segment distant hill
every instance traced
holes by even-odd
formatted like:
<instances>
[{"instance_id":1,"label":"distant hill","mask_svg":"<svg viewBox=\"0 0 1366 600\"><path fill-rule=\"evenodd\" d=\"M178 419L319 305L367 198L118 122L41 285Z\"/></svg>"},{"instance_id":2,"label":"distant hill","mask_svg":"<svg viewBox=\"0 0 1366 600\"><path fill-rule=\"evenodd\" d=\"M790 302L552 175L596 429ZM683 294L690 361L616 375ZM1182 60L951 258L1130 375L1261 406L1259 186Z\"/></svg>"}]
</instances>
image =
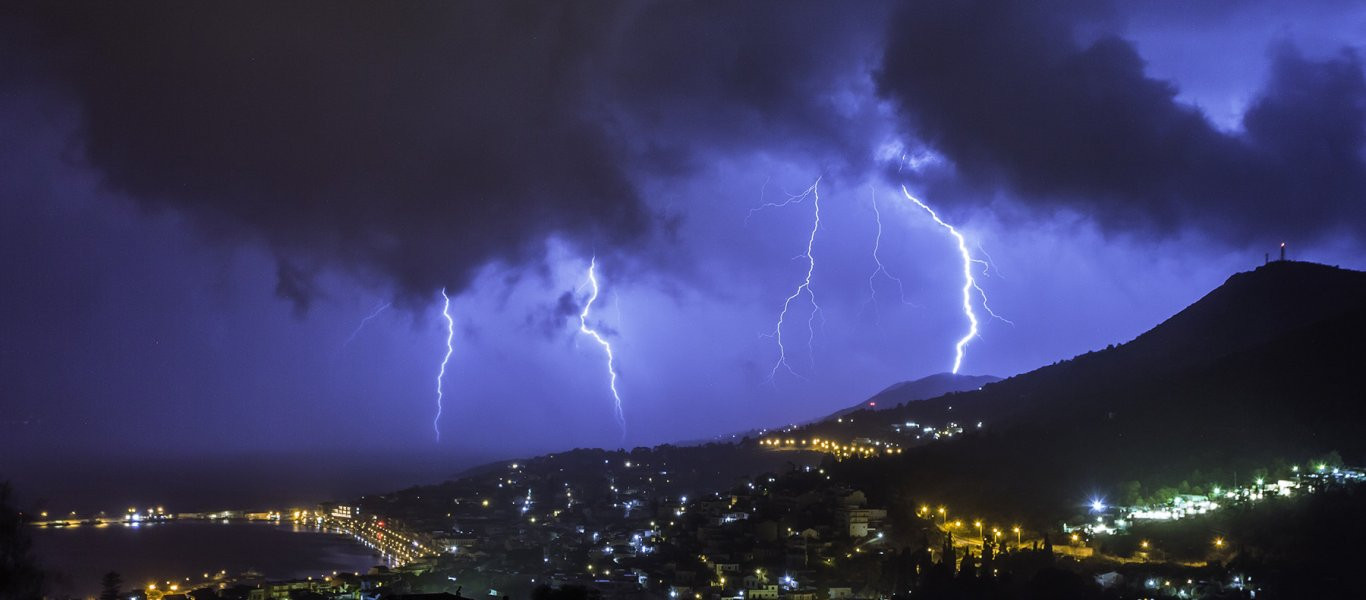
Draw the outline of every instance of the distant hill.
<instances>
[{"instance_id":1,"label":"distant hill","mask_svg":"<svg viewBox=\"0 0 1366 600\"><path fill-rule=\"evenodd\" d=\"M949 373L938 373L915 380L900 382L889 386L868 399L853 406L836 412L819 420L834 419L863 409L882 410L896 407L903 404L938 397L950 393L977 390L990 383L999 382L1001 378L988 375L960 375Z\"/></svg>"},{"instance_id":2,"label":"distant hill","mask_svg":"<svg viewBox=\"0 0 1366 600\"><path fill-rule=\"evenodd\" d=\"M984 422L987 427L955 441L914 448L893 459L896 469L884 464L861 476L859 461L846 461L841 470L872 485L905 486L908 493L941 498L1009 498L1021 507L1056 508L1130 480L1151 487L1193 479L1226 480L1281 461L1301 461L1333 449L1351 463L1366 463L1366 290L1366 273L1310 263L1283 261L1235 275L1201 299L1129 343L1086 354L971 391L913 403L888 411L857 411L844 420L812 425L811 435L886 437L892 423L911 420L927 424Z\"/></svg>"}]
</instances>

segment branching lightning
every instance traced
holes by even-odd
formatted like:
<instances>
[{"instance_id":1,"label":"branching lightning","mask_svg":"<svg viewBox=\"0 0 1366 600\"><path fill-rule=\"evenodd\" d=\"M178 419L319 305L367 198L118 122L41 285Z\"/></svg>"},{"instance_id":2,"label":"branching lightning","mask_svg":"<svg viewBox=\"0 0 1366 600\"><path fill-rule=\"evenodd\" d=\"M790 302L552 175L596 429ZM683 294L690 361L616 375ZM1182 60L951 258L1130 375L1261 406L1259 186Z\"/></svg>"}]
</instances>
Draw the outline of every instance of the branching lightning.
<instances>
[{"instance_id":1,"label":"branching lightning","mask_svg":"<svg viewBox=\"0 0 1366 600\"><path fill-rule=\"evenodd\" d=\"M351 343L368 322L383 312L391 306L391 303L386 302L375 309L368 315L361 320L358 325L340 347L344 348Z\"/></svg>"},{"instance_id":2,"label":"branching lightning","mask_svg":"<svg viewBox=\"0 0 1366 600\"><path fill-rule=\"evenodd\" d=\"M876 296L877 290L875 284L876 277L881 274L897 284L899 290L901 302L907 305L914 305L905 298L904 284L901 279L891 274L880 259L880 245L883 229L880 212L876 199L875 190L872 190L872 207L876 224L876 232L872 254L876 267L868 278L870 293L869 300L876 312Z\"/></svg>"},{"instance_id":3,"label":"branching lightning","mask_svg":"<svg viewBox=\"0 0 1366 600\"><path fill-rule=\"evenodd\" d=\"M749 210L743 223L747 226L753 215L768 208L778 208L793 204L799 204L807 198L810 192L810 189L803 193L794 195L789 193L787 198L780 202L764 202L763 200L769 180L767 178L761 188L759 205Z\"/></svg>"},{"instance_id":4,"label":"branching lightning","mask_svg":"<svg viewBox=\"0 0 1366 600\"><path fill-rule=\"evenodd\" d=\"M956 353L952 373L957 374L961 367L967 345L979 332L979 321L973 309L972 293L975 289L982 298L982 304L987 313L996 318L1009 322L995 314L987 305L986 296L982 289L976 282L973 276L973 263L984 262L973 259L967 247L965 238L958 230L941 219L933 209L915 197L903 186L902 191L906 198L926 211L936 223L945 228L955 238L963 263L964 284L962 290L964 313L969 322L969 331L955 345Z\"/></svg>"},{"instance_id":5,"label":"branching lightning","mask_svg":"<svg viewBox=\"0 0 1366 600\"><path fill-rule=\"evenodd\" d=\"M973 285L974 289L978 292L981 297L981 303L982 307L991 317L999 320L1012 326L1016 326L1014 322L994 312L990 307L984 290L974 280Z\"/></svg>"},{"instance_id":6,"label":"branching lightning","mask_svg":"<svg viewBox=\"0 0 1366 600\"><path fill-rule=\"evenodd\" d=\"M995 264L994 260L986 250L982 246L979 241L976 245L977 249L985 258L985 260L977 260L983 267L983 275L987 276L991 276L991 272L995 272L997 277L1005 278L1000 273Z\"/></svg>"},{"instance_id":7,"label":"branching lightning","mask_svg":"<svg viewBox=\"0 0 1366 600\"><path fill-rule=\"evenodd\" d=\"M450 313L450 300L444 287L441 292L444 301L442 313L447 323L446 353L442 360L439 372L436 378L437 404L437 410L432 424L436 434L436 439L439 443L441 437L440 420L443 409L443 382L448 362L453 353L454 321Z\"/></svg>"},{"instance_id":8,"label":"branching lightning","mask_svg":"<svg viewBox=\"0 0 1366 600\"><path fill-rule=\"evenodd\" d=\"M784 302L774 329L768 336L774 338L779 350L779 356L772 369L768 381L772 382L780 368L784 368L793 375L801 377L788 363L783 338L783 329L788 311L795 300L804 295L809 299L812 309L808 316L808 352L810 357L814 338L814 323L821 310L812 289L811 282L814 273L815 261L813 250L816 235L820 228L820 215L819 178L815 183L801 194L793 196L781 203L769 203L752 210L751 214L766 207L778 207L801 202L809 197L813 200L814 212L813 224L809 235L805 253L793 258L806 258L807 268L804 280Z\"/></svg>"},{"instance_id":9,"label":"branching lightning","mask_svg":"<svg viewBox=\"0 0 1366 600\"><path fill-rule=\"evenodd\" d=\"M595 273L595 267L596 257L590 261L587 277L592 292L580 314L580 332L590 336L604 349L607 360L607 370L610 376L609 385L614 401L615 416L622 431L623 439L626 432L626 425L623 412L622 401L616 386L618 374L615 368L613 350L611 344L597 331L589 327L587 320L592 306L597 299L599 292L599 287Z\"/></svg>"}]
</instances>

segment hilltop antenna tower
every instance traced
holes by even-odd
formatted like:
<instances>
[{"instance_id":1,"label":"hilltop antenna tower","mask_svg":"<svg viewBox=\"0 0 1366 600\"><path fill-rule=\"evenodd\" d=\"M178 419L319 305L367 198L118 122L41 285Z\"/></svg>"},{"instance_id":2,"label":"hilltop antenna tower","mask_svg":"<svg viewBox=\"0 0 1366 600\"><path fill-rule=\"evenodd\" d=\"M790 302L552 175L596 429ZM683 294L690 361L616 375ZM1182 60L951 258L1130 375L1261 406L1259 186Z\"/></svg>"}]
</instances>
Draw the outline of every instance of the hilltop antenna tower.
<instances>
[{"instance_id":1,"label":"hilltop antenna tower","mask_svg":"<svg viewBox=\"0 0 1366 600\"><path fill-rule=\"evenodd\" d=\"M1280 258L1279 260L1283 262L1286 261L1286 243L1283 241L1280 245Z\"/></svg>"}]
</instances>

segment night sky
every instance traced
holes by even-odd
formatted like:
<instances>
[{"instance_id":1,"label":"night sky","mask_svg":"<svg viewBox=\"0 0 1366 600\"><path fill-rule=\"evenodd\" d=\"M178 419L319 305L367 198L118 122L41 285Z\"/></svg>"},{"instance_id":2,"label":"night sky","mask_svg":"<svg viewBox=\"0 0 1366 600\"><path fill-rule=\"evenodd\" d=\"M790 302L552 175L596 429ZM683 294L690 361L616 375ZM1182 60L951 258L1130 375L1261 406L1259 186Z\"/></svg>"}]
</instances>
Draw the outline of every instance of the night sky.
<instances>
[{"instance_id":1,"label":"night sky","mask_svg":"<svg viewBox=\"0 0 1366 600\"><path fill-rule=\"evenodd\" d=\"M903 185L964 233L978 279L1000 321L975 302L982 332L967 347L962 373L1008 376L1135 337L1288 241L1291 258L1366 269L1366 6L1358 2L788 3L784 2L9 4L0 9L0 466L32 495L85 494L111 478L167 486L159 465L312 465L311 478L339 485L361 469L384 468L392 483L445 476L475 461L588 446L625 447L687 440L816 417L859 401L890 384L949 370L967 324L962 308L963 266L953 237L900 194ZM818 181L820 211L810 289L821 308L808 349L809 298L793 300L783 332L789 366L769 377L780 355L772 333L785 300L804 281L816 198L799 195ZM602 289L588 320L614 347L626 428L616 424L602 347L578 330L592 257ZM444 288L455 324L438 442L435 435L436 377L445 349Z\"/></svg>"}]
</instances>

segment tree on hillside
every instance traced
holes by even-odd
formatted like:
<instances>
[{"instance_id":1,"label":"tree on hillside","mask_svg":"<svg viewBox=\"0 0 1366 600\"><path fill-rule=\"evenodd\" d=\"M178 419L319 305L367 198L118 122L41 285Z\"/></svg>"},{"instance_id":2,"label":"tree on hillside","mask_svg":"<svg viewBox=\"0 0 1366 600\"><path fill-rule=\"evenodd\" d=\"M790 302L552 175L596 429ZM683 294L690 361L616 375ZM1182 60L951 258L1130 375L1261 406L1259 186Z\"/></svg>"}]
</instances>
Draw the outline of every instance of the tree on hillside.
<instances>
[{"instance_id":1,"label":"tree on hillside","mask_svg":"<svg viewBox=\"0 0 1366 600\"><path fill-rule=\"evenodd\" d=\"M958 577L961 579L976 579L976 567L970 546L965 552L961 562Z\"/></svg>"},{"instance_id":2,"label":"tree on hillside","mask_svg":"<svg viewBox=\"0 0 1366 600\"><path fill-rule=\"evenodd\" d=\"M1134 506L1142 503L1142 486L1140 482L1131 480L1123 483L1118 486L1116 496L1117 504L1121 506Z\"/></svg>"},{"instance_id":3,"label":"tree on hillside","mask_svg":"<svg viewBox=\"0 0 1366 600\"><path fill-rule=\"evenodd\" d=\"M101 584L101 593L98 600L118 600L121 596L122 577L116 572L112 571L107 573L102 577Z\"/></svg>"},{"instance_id":4,"label":"tree on hillside","mask_svg":"<svg viewBox=\"0 0 1366 600\"><path fill-rule=\"evenodd\" d=\"M31 543L19 511L11 505L11 489L8 482L0 482L0 600L15 600L41 597L43 588L43 574L31 552Z\"/></svg>"}]
</instances>

